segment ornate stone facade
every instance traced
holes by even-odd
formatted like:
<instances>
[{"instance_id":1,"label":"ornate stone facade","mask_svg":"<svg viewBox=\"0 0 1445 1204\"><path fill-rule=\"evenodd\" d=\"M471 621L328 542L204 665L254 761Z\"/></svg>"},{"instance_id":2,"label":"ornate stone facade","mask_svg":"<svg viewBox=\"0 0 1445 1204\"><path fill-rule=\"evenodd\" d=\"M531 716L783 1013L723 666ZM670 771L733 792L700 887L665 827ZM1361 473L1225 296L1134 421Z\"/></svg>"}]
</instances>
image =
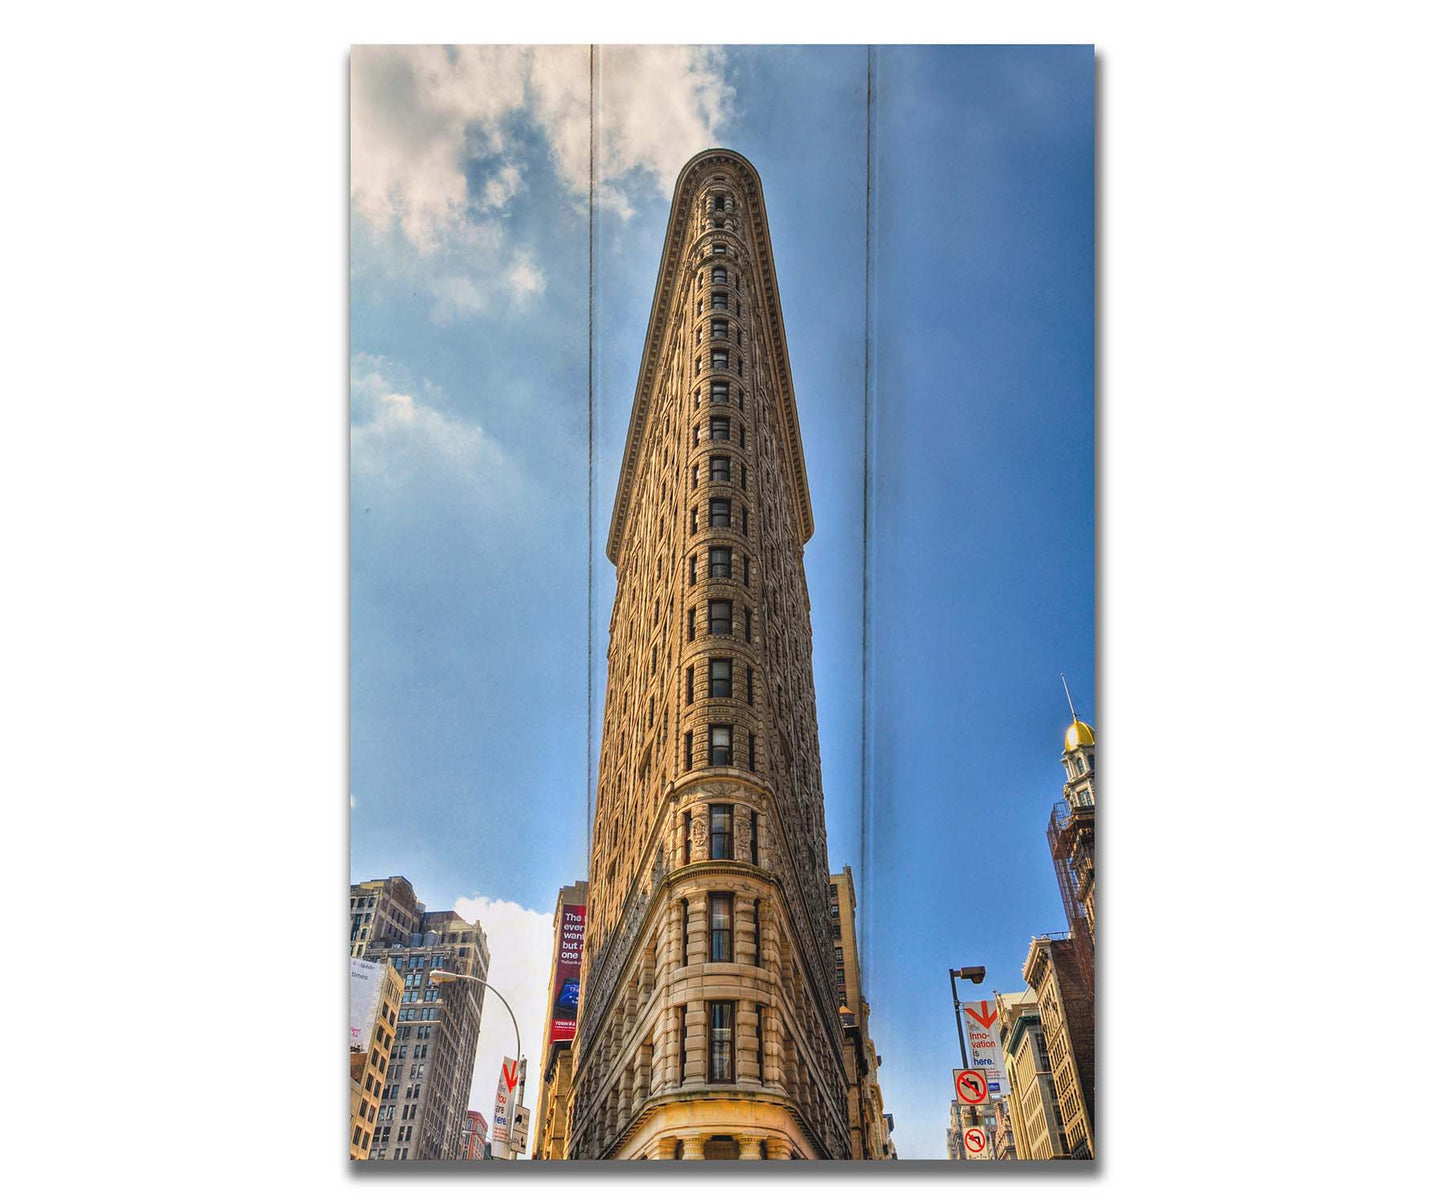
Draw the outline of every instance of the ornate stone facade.
<instances>
[{"instance_id":1,"label":"ornate stone facade","mask_svg":"<svg viewBox=\"0 0 1445 1204\"><path fill-rule=\"evenodd\" d=\"M856 924L857 900L851 867L845 866L842 872L829 876L829 914L834 951L834 978L845 1047L848 1119L852 1158L876 1160L896 1157L890 1136L891 1128L885 1110L877 1071L882 1061L870 1034L871 1008L862 992L863 977Z\"/></svg>"},{"instance_id":2,"label":"ornate stone facade","mask_svg":"<svg viewBox=\"0 0 1445 1204\"><path fill-rule=\"evenodd\" d=\"M685 167L676 186L607 546L617 572L589 882L589 908L567 1153L570 1158L841 1158L849 1155L842 1038L832 980L832 943L825 919L828 875L803 547L813 523L761 184L754 168L734 151L702 152Z\"/></svg>"}]
</instances>

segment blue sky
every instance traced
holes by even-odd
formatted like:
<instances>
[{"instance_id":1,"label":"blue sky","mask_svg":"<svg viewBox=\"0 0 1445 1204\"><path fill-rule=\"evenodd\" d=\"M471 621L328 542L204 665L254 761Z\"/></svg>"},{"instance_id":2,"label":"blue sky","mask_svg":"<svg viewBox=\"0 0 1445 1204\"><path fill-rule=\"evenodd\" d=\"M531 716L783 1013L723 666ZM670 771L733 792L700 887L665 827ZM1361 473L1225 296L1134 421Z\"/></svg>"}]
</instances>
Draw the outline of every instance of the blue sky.
<instances>
[{"instance_id":1,"label":"blue sky","mask_svg":"<svg viewBox=\"0 0 1445 1204\"><path fill-rule=\"evenodd\" d=\"M749 156L763 178L818 530L806 551L831 862L853 864L864 902L866 988L901 1156L939 1157L957 1048L945 970L964 961L989 965L988 988L1017 990L1028 937L1063 924L1042 829L1062 781L1057 757L1068 715L1057 673L1065 670L1082 714L1093 713L1093 54L1088 48L881 48L875 57L874 370L868 662L872 816L865 864L861 833L866 53L860 48L685 48L603 49L596 250L597 378L594 708L599 731L613 572L602 550L675 173L695 150L725 144ZM519 1009L525 1053L537 1053L555 890L586 874L587 740L587 85L585 48L415 48L354 51L352 182L352 878L405 873L432 907L459 906L489 928L496 983ZM473 1099L487 1098L511 1029L487 1013Z\"/></svg>"}]
</instances>

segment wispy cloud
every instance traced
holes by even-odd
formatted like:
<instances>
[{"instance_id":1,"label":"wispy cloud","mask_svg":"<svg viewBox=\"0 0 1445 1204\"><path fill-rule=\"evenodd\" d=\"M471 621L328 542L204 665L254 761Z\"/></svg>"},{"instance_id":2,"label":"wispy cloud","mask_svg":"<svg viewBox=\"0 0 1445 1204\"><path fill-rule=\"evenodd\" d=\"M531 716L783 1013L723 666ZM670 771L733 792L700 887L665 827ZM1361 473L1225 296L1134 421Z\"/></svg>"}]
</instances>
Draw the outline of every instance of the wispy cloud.
<instances>
[{"instance_id":1,"label":"wispy cloud","mask_svg":"<svg viewBox=\"0 0 1445 1204\"><path fill-rule=\"evenodd\" d=\"M444 391L424 379L415 381L403 366L386 358L358 352L352 359L351 397L352 407L351 442L353 476L358 497L376 489L406 495L414 500L422 500L429 489L439 488L456 501L470 494L491 508L517 500L523 489L522 475L501 446L475 421L454 412Z\"/></svg>"}]
</instances>

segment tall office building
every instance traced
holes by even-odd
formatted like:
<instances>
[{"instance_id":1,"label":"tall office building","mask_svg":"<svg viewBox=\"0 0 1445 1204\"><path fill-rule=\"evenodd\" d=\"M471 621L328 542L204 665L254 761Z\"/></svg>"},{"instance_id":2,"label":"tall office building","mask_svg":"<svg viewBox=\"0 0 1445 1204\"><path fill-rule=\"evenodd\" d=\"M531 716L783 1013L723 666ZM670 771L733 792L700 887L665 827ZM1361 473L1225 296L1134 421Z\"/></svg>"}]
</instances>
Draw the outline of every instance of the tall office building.
<instances>
[{"instance_id":1,"label":"tall office building","mask_svg":"<svg viewBox=\"0 0 1445 1204\"><path fill-rule=\"evenodd\" d=\"M679 176L669 218L606 548L617 570L589 878L589 900L568 1149L569 1158L844 1158L849 1152L844 1064L825 908L828 874L803 547L814 527L761 180L752 165L734 151L710 150L693 157Z\"/></svg>"},{"instance_id":2,"label":"tall office building","mask_svg":"<svg viewBox=\"0 0 1445 1204\"><path fill-rule=\"evenodd\" d=\"M361 958L371 944L390 944L404 939L406 935L418 930L425 908L417 899L409 881L400 875L352 885L350 903L350 944L352 956Z\"/></svg>"},{"instance_id":3,"label":"tall office building","mask_svg":"<svg viewBox=\"0 0 1445 1204\"><path fill-rule=\"evenodd\" d=\"M475 1061L484 990L480 983L460 981L439 985L430 982L430 970L439 969L486 979L491 960L485 932L453 911L427 912L405 878L394 877L352 885L352 914L375 918L353 922L353 942L368 931L361 955L368 961L388 963L403 978L403 990L396 1022L395 1039L370 1150L370 1159L455 1159L463 1156L463 1129Z\"/></svg>"}]
</instances>

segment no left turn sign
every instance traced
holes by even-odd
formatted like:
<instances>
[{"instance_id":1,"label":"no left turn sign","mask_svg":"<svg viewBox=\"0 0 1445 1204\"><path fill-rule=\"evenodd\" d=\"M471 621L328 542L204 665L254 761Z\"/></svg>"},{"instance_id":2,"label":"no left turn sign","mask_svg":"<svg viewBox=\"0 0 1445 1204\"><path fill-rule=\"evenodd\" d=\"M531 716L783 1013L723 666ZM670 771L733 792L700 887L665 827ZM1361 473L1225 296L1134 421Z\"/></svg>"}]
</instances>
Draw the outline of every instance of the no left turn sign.
<instances>
[{"instance_id":1,"label":"no left turn sign","mask_svg":"<svg viewBox=\"0 0 1445 1204\"><path fill-rule=\"evenodd\" d=\"M964 1130L963 1140L966 1151L971 1154L981 1154L986 1149L987 1137L984 1129L980 1127L970 1127Z\"/></svg>"},{"instance_id":2,"label":"no left turn sign","mask_svg":"<svg viewBox=\"0 0 1445 1204\"><path fill-rule=\"evenodd\" d=\"M988 1083L984 1072L974 1069L965 1069L955 1073L955 1087L958 1099L966 1105L974 1106L986 1103L989 1097Z\"/></svg>"}]
</instances>

